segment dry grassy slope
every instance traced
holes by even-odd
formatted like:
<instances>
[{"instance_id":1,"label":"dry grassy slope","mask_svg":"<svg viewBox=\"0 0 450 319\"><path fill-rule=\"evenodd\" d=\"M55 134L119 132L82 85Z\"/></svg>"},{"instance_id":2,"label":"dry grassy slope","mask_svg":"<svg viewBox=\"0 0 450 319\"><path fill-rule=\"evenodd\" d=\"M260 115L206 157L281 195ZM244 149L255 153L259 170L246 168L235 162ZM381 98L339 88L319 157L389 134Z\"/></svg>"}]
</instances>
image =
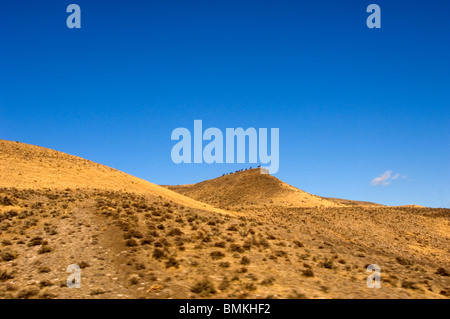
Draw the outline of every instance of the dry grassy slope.
<instances>
[{"instance_id":1,"label":"dry grassy slope","mask_svg":"<svg viewBox=\"0 0 450 319\"><path fill-rule=\"evenodd\" d=\"M337 203L347 206L372 206L383 207L384 205L371 202L363 201L351 200L335 198L327 197L323 197L324 199ZM416 205L411 205L414 206Z\"/></svg>"},{"instance_id":2,"label":"dry grassy slope","mask_svg":"<svg viewBox=\"0 0 450 319\"><path fill-rule=\"evenodd\" d=\"M58 189L71 188L81 188L123 191L161 196L169 200L194 208L199 208L214 212L229 213L181 195L165 188L130 175L112 168L84 159L42 147L16 142L0 140L0 187L15 187L21 189L33 189L54 188Z\"/></svg>"},{"instance_id":3,"label":"dry grassy slope","mask_svg":"<svg viewBox=\"0 0 450 319\"><path fill-rule=\"evenodd\" d=\"M329 202L296 189L271 176L249 171L204 182L214 204L221 201L243 210L243 214L210 214L217 209L163 188L107 167L72 156L38 147L0 140L0 298L298 298L450 298L449 248L450 218L448 209L417 208L413 207L324 206ZM68 289L65 282L67 266L73 263L82 265L82 289ZM367 289L366 264L377 263L382 269L382 289ZM294 206L304 204L320 207L303 208ZM196 190L198 184L184 187ZM210 190L220 186L215 193Z\"/></svg>"},{"instance_id":4,"label":"dry grassy slope","mask_svg":"<svg viewBox=\"0 0 450 319\"><path fill-rule=\"evenodd\" d=\"M337 207L341 204L308 193L285 183L273 176L266 174L261 174L259 169L252 169L245 171L236 173L201 182L196 184L173 186L166 186L170 189L184 195L195 199L221 208L256 207L262 207L266 205L275 206L310 207L320 206L321 207Z\"/></svg>"}]
</instances>

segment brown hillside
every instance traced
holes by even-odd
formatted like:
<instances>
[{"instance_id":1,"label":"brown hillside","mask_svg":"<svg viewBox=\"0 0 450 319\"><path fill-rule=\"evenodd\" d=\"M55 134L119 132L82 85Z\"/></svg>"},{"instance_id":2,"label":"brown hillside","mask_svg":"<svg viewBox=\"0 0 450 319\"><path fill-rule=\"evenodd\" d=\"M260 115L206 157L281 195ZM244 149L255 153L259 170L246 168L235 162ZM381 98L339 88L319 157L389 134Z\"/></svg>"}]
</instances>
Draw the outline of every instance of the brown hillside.
<instances>
[{"instance_id":1,"label":"brown hillside","mask_svg":"<svg viewBox=\"0 0 450 319\"><path fill-rule=\"evenodd\" d=\"M166 186L170 189L184 195L209 204L222 208L238 208L242 206L249 207L263 207L267 205L274 206L311 207L337 207L341 204L308 193L281 181L275 177L268 174L261 174L260 169L249 170L219 177L214 179L201 182L196 184L173 186Z\"/></svg>"},{"instance_id":2,"label":"brown hillside","mask_svg":"<svg viewBox=\"0 0 450 319\"><path fill-rule=\"evenodd\" d=\"M9 298L238 298L450 298L449 236L450 232L450 210L412 207L384 207L357 205L338 205L290 186L269 175L262 175L255 171L247 171L184 187L203 195L211 203L223 203L241 212L224 211L116 170L73 156L42 148L19 143L0 141L0 299ZM382 289L367 288L368 264L378 264L382 270ZM81 289L67 288L67 266L77 264L81 269Z\"/></svg>"},{"instance_id":3,"label":"brown hillside","mask_svg":"<svg viewBox=\"0 0 450 319\"><path fill-rule=\"evenodd\" d=\"M323 197L324 199L340 204L347 206L374 206L383 207L384 205L371 202L363 201L352 200L335 198L327 197Z\"/></svg>"},{"instance_id":4,"label":"brown hillside","mask_svg":"<svg viewBox=\"0 0 450 319\"><path fill-rule=\"evenodd\" d=\"M189 207L205 209L218 212L225 212L180 195L165 188L114 169L82 158L45 148L17 142L0 140L0 187L13 187L21 189L36 189L51 188L55 189L76 188L122 191L160 196L164 198Z\"/></svg>"}]
</instances>

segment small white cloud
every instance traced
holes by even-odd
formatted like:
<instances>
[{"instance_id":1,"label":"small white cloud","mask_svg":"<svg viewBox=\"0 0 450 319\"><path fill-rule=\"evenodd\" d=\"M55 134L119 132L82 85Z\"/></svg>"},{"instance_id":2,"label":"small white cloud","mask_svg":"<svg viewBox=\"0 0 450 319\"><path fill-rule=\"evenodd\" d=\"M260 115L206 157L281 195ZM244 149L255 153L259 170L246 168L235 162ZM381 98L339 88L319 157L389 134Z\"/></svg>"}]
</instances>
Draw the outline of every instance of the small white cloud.
<instances>
[{"instance_id":1,"label":"small white cloud","mask_svg":"<svg viewBox=\"0 0 450 319\"><path fill-rule=\"evenodd\" d=\"M388 186L393 181L399 179L405 179L409 176L405 175L402 175L399 173L392 174L394 173L390 170L387 170L387 171L372 180L371 183L374 186L380 185L384 186Z\"/></svg>"},{"instance_id":2,"label":"small white cloud","mask_svg":"<svg viewBox=\"0 0 450 319\"><path fill-rule=\"evenodd\" d=\"M392 171L389 170L385 172L378 177L374 178L371 182L372 185L375 186L380 185L384 186L388 186L390 183L389 179L390 180L392 176Z\"/></svg>"}]
</instances>

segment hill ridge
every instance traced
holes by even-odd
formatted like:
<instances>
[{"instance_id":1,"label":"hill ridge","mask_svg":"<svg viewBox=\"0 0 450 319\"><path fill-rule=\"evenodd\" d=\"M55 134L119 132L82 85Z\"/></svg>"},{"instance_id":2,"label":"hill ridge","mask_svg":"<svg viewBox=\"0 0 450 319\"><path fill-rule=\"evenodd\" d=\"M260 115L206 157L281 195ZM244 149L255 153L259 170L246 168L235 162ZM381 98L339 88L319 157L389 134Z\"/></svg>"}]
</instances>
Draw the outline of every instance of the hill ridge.
<instances>
[{"instance_id":1,"label":"hill ridge","mask_svg":"<svg viewBox=\"0 0 450 319\"><path fill-rule=\"evenodd\" d=\"M288 184L269 174L261 173L260 168L256 168L225 175L219 177L194 184L185 185L165 186L168 188L186 196L223 208L233 209L242 205L257 207L261 207L265 205L280 206L307 207L334 207L341 206L340 204L309 193Z\"/></svg>"},{"instance_id":2,"label":"hill ridge","mask_svg":"<svg viewBox=\"0 0 450 319\"><path fill-rule=\"evenodd\" d=\"M14 187L20 189L38 189L49 188L53 189L70 188L81 188L107 190L124 191L140 194L149 194L161 196L184 205L190 206L194 208L229 214L225 211L197 201L165 188L121 171L83 158L43 147L24 143L4 140L0 140L0 187Z\"/></svg>"}]
</instances>

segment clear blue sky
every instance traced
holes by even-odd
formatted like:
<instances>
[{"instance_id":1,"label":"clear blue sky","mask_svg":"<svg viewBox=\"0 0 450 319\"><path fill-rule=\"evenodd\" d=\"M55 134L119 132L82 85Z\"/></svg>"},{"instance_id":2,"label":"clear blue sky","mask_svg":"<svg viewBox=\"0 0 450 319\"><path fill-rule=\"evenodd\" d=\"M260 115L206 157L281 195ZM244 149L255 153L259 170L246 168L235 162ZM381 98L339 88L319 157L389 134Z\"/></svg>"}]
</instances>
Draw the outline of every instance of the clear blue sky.
<instances>
[{"instance_id":1,"label":"clear blue sky","mask_svg":"<svg viewBox=\"0 0 450 319\"><path fill-rule=\"evenodd\" d=\"M174 0L160 1L15 0L2 2L0 6L0 138L43 146L86 158L113 167L158 184L179 184L199 182L248 165L228 164L174 164L169 154L175 142L169 138L176 127L193 128L193 119L202 119L204 127L280 128L280 166L277 177L297 187L318 195L372 201L390 205L415 204L450 208L450 1L327 0L287 1L212 1ZM366 7L372 3L380 4L382 29L368 29ZM81 6L81 29L68 29L66 8L71 2ZM392 177L374 186L370 182L389 170Z\"/></svg>"}]
</instances>

